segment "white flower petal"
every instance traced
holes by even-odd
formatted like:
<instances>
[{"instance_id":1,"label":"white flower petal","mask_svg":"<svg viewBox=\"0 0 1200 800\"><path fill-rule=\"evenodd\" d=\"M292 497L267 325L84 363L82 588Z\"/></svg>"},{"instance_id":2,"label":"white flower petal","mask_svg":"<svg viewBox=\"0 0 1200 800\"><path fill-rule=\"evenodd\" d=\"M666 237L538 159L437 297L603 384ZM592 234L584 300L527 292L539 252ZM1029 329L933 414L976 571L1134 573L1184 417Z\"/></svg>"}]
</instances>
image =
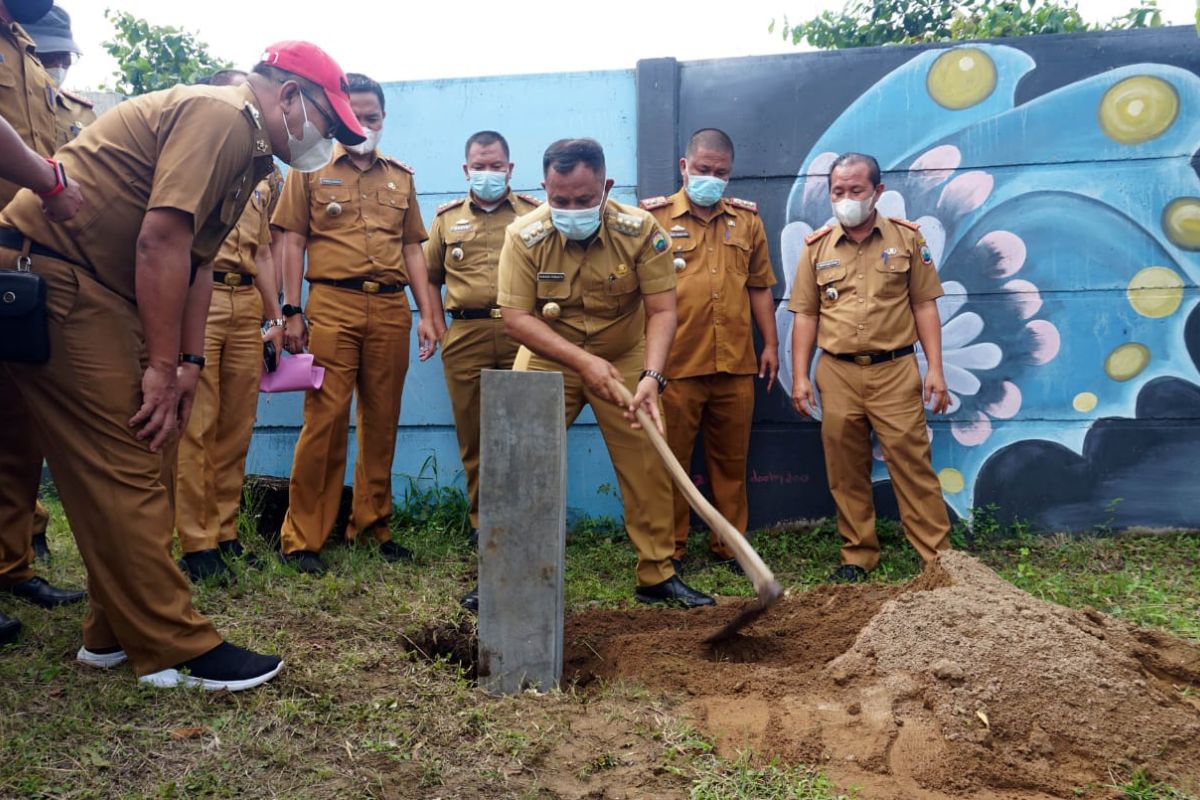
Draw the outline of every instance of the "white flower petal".
<instances>
[{"instance_id":1,"label":"white flower petal","mask_svg":"<svg viewBox=\"0 0 1200 800\"><path fill-rule=\"evenodd\" d=\"M999 346L993 343L977 343L964 348L947 349L944 357L945 363L972 370L983 370L992 369L999 365L1003 359L1003 351Z\"/></svg>"},{"instance_id":2,"label":"white flower petal","mask_svg":"<svg viewBox=\"0 0 1200 800\"><path fill-rule=\"evenodd\" d=\"M990 195L994 184L994 178L986 172L978 171L970 171L959 175L949 182L943 190L938 202L938 208L953 217L961 217L977 209L984 204Z\"/></svg>"},{"instance_id":3,"label":"white flower petal","mask_svg":"<svg viewBox=\"0 0 1200 800\"><path fill-rule=\"evenodd\" d=\"M782 263L786 286L785 293L783 299L789 299L794 281L796 268L799 258L804 246L804 238L814 230L806 223L802 221L796 221L785 226L780 236Z\"/></svg>"},{"instance_id":4,"label":"white flower petal","mask_svg":"<svg viewBox=\"0 0 1200 800\"><path fill-rule=\"evenodd\" d=\"M968 300L968 294L964 285L955 281L948 281L943 284L944 295L936 300L941 321L944 325L958 313Z\"/></svg>"},{"instance_id":5,"label":"white flower petal","mask_svg":"<svg viewBox=\"0 0 1200 800\"><path fill-rule=\"evenodd\" d=\"M962 157L958 148L952 145L941 145L931 149L916 159L909 168L927 188L932 188L948 179L961 163Z\"/></svg>"},{"instance_id":6,"label":"white flower petal","mask_svg":"<svg viewBox=\"0 0 1200 800\"><path fill-rule=\"evenodd\" d=\"M981 387L981 382L969 371L950 363L944 363L943 369L948 389L959 394L970 396L976 395Z\"/></svg>"},{"instance_id":7,"label":"white flower petal","mask_svg":"<svg viewBox=\"0 0 1200 800\"><path fill-rule=\"evenodd\" d=\"M880 197L876 205L878 211L886 216L897 218L906 219L906 206L904 198L899 192L892 190L886 190Z\"/></svg>"},{"instance_id":8,"label":"white flower petal","mask_svg":"<svg viewBox=\"0 0 1200 800\"><path fill-rule=\"evenodd\" d=\"M984 328L984 323L980 315L974 312L967 312L954 317L943 325L942 329L943 349L947 351L965 346L976 339L982 332Z\"/></svg>"}]
</instances>

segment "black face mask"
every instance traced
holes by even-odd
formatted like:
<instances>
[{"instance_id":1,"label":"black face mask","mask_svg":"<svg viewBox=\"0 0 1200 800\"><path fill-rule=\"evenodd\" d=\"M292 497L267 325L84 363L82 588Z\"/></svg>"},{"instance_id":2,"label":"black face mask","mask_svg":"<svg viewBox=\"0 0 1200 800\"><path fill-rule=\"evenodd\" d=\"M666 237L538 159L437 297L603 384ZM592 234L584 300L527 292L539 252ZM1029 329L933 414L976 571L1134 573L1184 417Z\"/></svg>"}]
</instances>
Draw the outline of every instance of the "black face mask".
<instances>
[{"instance_id":1,"label":"black face mask","mask_svg":"<svg viewBox=\"0 0 1200 800\"><path fill-rule=\"evenodd\" d=\"M3 0L13 20L22 25L35 23L42 19L49 11L53 4L53 0Z\"/></svg>"}]
</instances>

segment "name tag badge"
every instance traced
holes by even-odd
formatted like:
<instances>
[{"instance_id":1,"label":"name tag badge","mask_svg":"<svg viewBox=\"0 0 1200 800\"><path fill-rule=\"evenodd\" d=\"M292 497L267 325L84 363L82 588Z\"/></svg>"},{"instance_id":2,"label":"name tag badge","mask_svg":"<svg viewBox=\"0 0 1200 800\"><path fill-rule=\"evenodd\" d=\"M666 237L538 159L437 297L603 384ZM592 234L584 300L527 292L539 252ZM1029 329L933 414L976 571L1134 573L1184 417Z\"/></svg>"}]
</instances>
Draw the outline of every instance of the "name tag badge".
<instances>
[{"instance_id":1,"label":"name tag badge","mask_svg":"<svg viewBox=\"0 0 1200 800\"><path fill-rule=\"evenodd\" d=\"M343 179L335 178L320 178L320 185L325 186L340 186L344 184Z\"/></svg>"},{"instance_id":2,"label":"name tag badge","mask_svg":"<svg viewBox=\"0 0 1200 800\"><path fill-rule=\"evenodd\" d=\"M460 232L470 230L472 227L470 220L464 219L460 219L454 223L454 224L450 229L451 232Z\"/></svg>"},{"instance_id":3,"label":"name tag badge","mask_svg":"<svg viewBox=\"0 0 1200 800\"><path fill-rule=\"evenodd\" d=\"M819 262L815 265L815 269L819 271L822 270L836 267L840 265L840 259L833 259Z\"/></svg>"},{"instance_id":4,"label":"name tag badge","mask_svg":"<svg viewBox=\"0 0 1200 800\"><path fill-rule=\"evenodd\" d=\"M539 272L536 276L537 281L554 282L565 282L565 273L561 272Z\"/></svg>"},{"instance_id":5,"label":"name tag badge","mask_svg":"<svg viewBox=\"0 0 1200 800\"><path fill-rule=\"evenodd\" d=\"M675 225L669 231L669 236L672 238L690 238L690 234L687 229L679 225Z\"/></svg>"}]
</instances>

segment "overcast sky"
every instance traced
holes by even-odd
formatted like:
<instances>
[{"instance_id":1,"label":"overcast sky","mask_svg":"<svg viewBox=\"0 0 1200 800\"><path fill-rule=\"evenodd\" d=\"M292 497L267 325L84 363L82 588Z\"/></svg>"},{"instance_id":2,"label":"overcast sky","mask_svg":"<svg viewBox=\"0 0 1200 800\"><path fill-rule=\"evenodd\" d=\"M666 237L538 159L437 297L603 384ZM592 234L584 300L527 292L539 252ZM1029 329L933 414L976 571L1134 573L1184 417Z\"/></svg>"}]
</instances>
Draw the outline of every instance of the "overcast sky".
<instances>
[{"instance_id":1,"label":"overcast sky","mask_svg":"<svg viewBox=\"0 0 1200 800\"><path fill-rule=\"evenodd\" d=\"M632 68L640 58L671 56L683 60L793 52L796 48L767 31L768 23L786 13L795 20L845 5L844 0L744 0L686 8L685 4L634 0L612 4L589 2L530 2L510 4L472 0L431 0L427 2L314 2L310 0L210 0L203 2L148 0L57 0L72 16L75 38L85 52L68 77L67 87L93 88L110 79L116 64L100 46L113 32L103 13L106 6L128 11L157 24L181 26L200 35L214 54L243 67L251 65L267 43L285 39L308 39L328 50L347 71L363 72L381 81L501 74ZM1078 5L1090 20L1107 20L1133 6L1136 0L1082 0ZM1194 21L1194 0L1159 0L1167 24L1188 24Z\"/></svg>"}]
</instances>

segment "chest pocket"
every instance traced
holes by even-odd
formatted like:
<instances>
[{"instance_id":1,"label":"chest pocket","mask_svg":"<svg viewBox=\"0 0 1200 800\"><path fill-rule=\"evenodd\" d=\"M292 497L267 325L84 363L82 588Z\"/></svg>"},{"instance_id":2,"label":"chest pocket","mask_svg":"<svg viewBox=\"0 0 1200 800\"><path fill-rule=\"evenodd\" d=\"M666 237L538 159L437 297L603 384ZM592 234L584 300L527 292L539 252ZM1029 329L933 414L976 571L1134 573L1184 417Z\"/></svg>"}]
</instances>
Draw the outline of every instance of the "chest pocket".
<instances>
[{"instance_id":1,"label":"chest pocket","mask_svg":"<svg viewBox=\"0 0 1200 800\"><path fill-rule=\"evenodd\" d=\"M246 188L237 187L227 193L223 200L219 209L219 219L223 226L230 228L234 227L238 221L245 207L248 198ZM253 196L253 189L248 193ZM243 183L243 187L247 184Z\"/></svg>"},{"instance_id":2,"label":"chest pocket","mask_svg":"<svg viewBox=\"0 0 1200 800\"><path fill-rule=\"evenodd\" d=\"M14 88L17 84L17 72L12 63L12 56L5 54L0 62L0 88Z\"/></svg>"},{"instance_id":3,"label":"chest pocket","mask_svg":"<svg viewBox=\"0 0 1200 800\"><path fill-rule=\"evenodd\" d=\"M641 302L638 277L635 271L630 270L622 274L611 273L602 281L602 288L596 293L601 294L602 299L597 310L601 316L616 318L629 313L635 305Z\"/></svg>"},{"instance_id":4,"label":"chest pocket","mask_svg":"<svg viewBox=\"0 0 1200 800\"><path fill-rule=\"evenodd\" d=\"M889 255L886 262L881 258L876 264L875 268L876 276L876 296L883 298L897 298L905 295L908 290L911 267L911 253L900 251L893 255Z\"/></svg>"},{"instance_id":5,"label":"chest pocket","mask_svg":"<svg viewBox=\"0 0 1200 800\"><path fill-rule=\"evenodd\" d=\"M548 276L537 278L536 284L537 300L542 301L548 301L552 300L560 303L570 297L572 287L579 271L579 264L566 265L563 272L557 273L549 269L539 269L538 276ZM562 276L561 280L557 279L560 274Z\"/></svg>"},{"instance_id":6,"label":"chest pocket","mask_svg":"<svg viewBox=\"0 0 1200 800\"><path fill-rule=\"evenodd\" d=\"M727 227L722 236L722 252L727 268L733 273L740 276L746 276L748 272L751 249L751 244L746 238L747 232ZM729 239L724 239L724 235L728 235Z\"/></svg>"},{"instance_id":7,"label":"chest pocket","mask_svg":"<svg viewBox=\"0 0 1200 800\"><path fill-rule=\"evenodd\" d=\"M376 199L383 222L385 227L398 229L402 226L409 202L407 193L385 188L376 192Z\"/></svg>"},{"instance_id":8,"label":"chest pocket","mask_svg":"<svg viewBox=\"0 0 1200 800\"><path fill-rule=\"evenodd\" d=\"M839 265L815 270L815 275L818 291L818 300L822 306L831 306L841 298L842 293L839 288L840 284L844 281L848 271L846 265ZM831 300L830 294L834 295Z\"/></svg>"},{"instance_id":9,"label":"chest pocket","mask_svg":"<svg viewBox=\"0 0 1200 800\"><path fill-rule=\"evenodd\" d=\"M447 229L444 239L445 243L444 250L444 266L449 269L469 263L479 248L471 243L476 239L478 233L475 229L468 230L452 231Z\"/></svg>"},{"instance_id":10,"label":"chest pocket","mask_svg":"<svg viewBox=\"0 0 1200 800\"><path fill-rule=\"evenodd\" d=\"M696 237L681 237L669 239L673 263L677 278L681 280L699 274L701 268L702 252L697 249L700 243L700 239ZM683 262L682 268L679 263L681 258Z\"/></svg>"},{"instance_id":11,"label":"chest pocket","mask_svg":"<svg viewBox=\"0 0 1200 800\"><path fill-rule=\"evenodd\" d=\"M339 228L348 227L356 223L359 216L359 210L354 198L355 196L350 187L342 186L318 186L313 189L313 206L311 210L311 223L313 227Z\"/></svg>"}]
</instances>

